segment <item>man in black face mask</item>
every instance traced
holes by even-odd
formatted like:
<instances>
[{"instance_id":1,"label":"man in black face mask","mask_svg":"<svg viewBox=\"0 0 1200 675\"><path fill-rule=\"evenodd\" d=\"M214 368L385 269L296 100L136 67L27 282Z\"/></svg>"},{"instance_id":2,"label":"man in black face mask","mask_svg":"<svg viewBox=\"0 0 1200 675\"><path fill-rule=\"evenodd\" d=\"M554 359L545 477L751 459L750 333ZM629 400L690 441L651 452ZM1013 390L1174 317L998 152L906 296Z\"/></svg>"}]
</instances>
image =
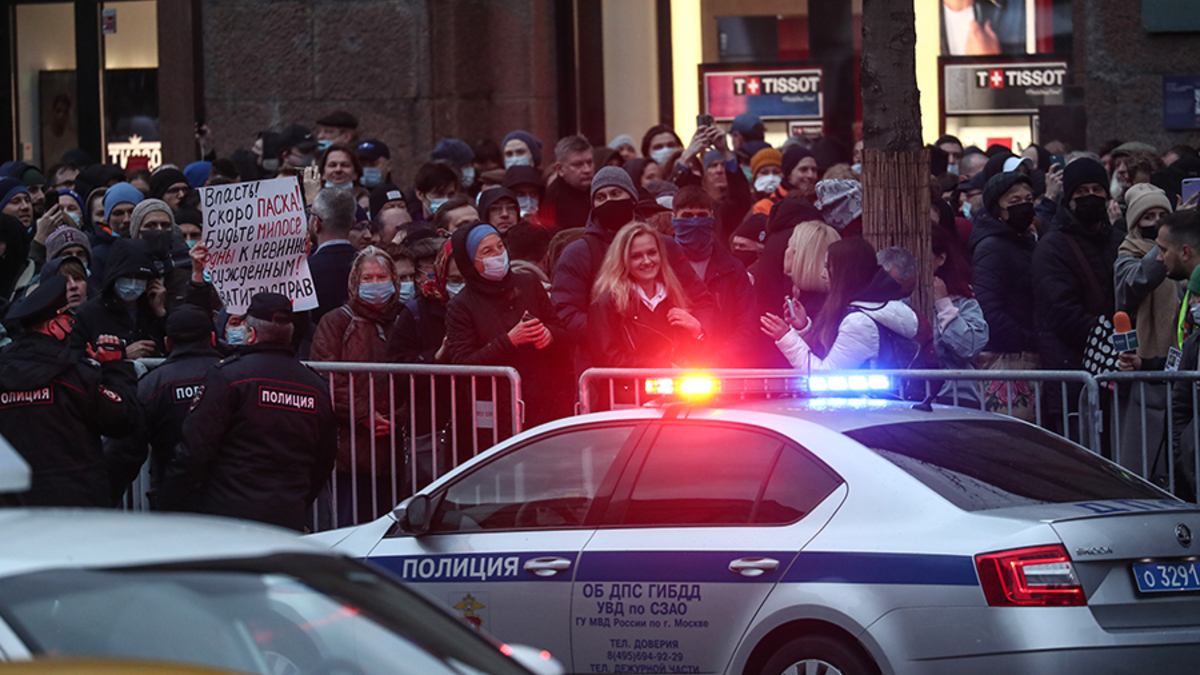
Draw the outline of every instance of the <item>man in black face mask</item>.
<instances>
[{"instance_id":1,"label":"man in black face mask","mask_svg":"<svg viewBox=\"0 0 1200 675\"><path fill-rule=\"evenodd\" d=\"M1037 338L1034 328L1032 261L1036 241L1030 227L1034 219L1034 206L1031 180L1027 175L1015 172L999 173L987 182L982 193L983 208L975 217L969 243L972 253L973 287L989 328L989 338L983 358L988 363L1001 359L1016 362L1025 361L1027 365L1036 364Z\"/></svg>"},{"instance_id":2,"label":"man in black face mask","mask_svg":"<svg viewBox=\"0 0 1200 675\"><path fill-rule=\"evenodd\" d=\"M130 238L145 240L154 259L154 267L166 290L166 308L168 312L183 304L192 270L189 250L175 221L172 209L166 202L158 199L146 199L137 205L131 215Z\"/></svg>"},{"instance_id":3,"label":"man in black face mask","mask_svg":"<svg viewBox=\"0 0 1200 675\"><path fill-rule=\"evenodd\" d=\"M563 328L561 337L573 345L584 344L588 310L591 303L591 290L602 265L609 246L620 229L634 220L637 191L629 174L619 167L608 166L598 170L591 182L592 209L586 224L585 235L565 247L554 272L551 297ZM709 293L674 239L665 239L669 260L692 305L700 314L693 312L703 323L712 305ZM588 367L586 349L577 349L575 361L576 376Z\"/></svg>"},{"instance_id":4,"label":"man in black face mask","mask_svg":"<svg viewBox=\"0 0 1200 675\"><path fill-rule=\"evenodd\" d=\"M1035 318L1044 369L1081 369L1088 336L1099 316L1110 316L1115 310L1113 271L1121 236L1111 225L1108 213L1107 173L1099 162L1083 157L1068 165L1063 174L1063 194L1050 232L1039 241L1033 259Z\"/></svg>"}]
</instances>

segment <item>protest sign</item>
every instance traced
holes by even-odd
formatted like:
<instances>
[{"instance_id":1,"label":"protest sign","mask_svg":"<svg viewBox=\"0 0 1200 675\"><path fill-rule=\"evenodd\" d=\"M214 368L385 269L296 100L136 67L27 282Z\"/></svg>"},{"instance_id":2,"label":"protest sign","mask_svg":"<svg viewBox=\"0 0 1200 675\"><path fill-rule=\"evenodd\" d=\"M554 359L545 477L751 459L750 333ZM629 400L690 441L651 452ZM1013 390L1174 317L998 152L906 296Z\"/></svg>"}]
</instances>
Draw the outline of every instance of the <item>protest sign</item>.
<instances>
[{"instance_id":1,"label":"protest sign","mask_svg":"<svg viewBox=\"0 0 1200 675\"><path fill-rule=\"evenodd\" d=\"M291 299L296 312L317 308L317 298L305 254L308 229L300 187L295 179L279 178L270 180L204 187L199 189L204 216L203 241L208 250L206 270L227 312L236 315L245 313L254 294L261 292L279 293Z\"/></svg>"}]
</instances>

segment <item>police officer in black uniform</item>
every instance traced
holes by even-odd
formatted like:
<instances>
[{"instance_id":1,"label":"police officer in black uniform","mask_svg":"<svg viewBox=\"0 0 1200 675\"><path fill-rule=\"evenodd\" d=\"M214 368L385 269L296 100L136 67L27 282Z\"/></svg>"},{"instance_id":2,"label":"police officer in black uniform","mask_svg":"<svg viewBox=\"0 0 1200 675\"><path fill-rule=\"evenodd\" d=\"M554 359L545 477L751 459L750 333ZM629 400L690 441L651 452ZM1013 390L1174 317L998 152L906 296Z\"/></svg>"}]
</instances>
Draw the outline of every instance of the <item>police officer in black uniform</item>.
<instances>
[{"instance_id":1,"label":"police officer in black uniform","mask_svg":"<svg viewBox=\"0 0 1200 675\"><path fill-rule=\"evenodd\" d=\"M306 510L329 479L337 452L336 423L326 381L298 361L291 346L293 313L291 301L277 293L258 293L251 299L246 324L250 333L249 344L236 355L220 362L206 374L201 394L183 425L183 438L160 483L159 508L178 509L198 482L202 484L199 502L203 513L244 518L302 531L306 521Z\"/></svg>"},{"instance_id":2,"label":"police officer in black uniform","mask_svg":"<svg viewBox=\"0 0 1200 675\"><path fill-rule=\"evenodd\" d=\"M136 432L140 411L136 396L136 380L132 364L124 361L119 339L111 335L98 336L96 345L85 345L90 359L71 349L68 343L75 323L67 310L67 278L57 275L47 278L34 292L9 309L6 319L20 321L24 330L0 356L0 432L32 468L32 488L18 497L20 504L31 506L79 506L108 507L113 505L100 436L123 437Z\"/></svg>"},{"instance_id":3,"label":"police officer in black uniform","mask_svg":"<svg viewBox=\"0 0 1200 675\"><path fill-rule=\"evenodd\" d=\"M182 426L191 406L203 388L203 381L208 371L221 360L221 353L216 350L213 322L209 312L194 305L184 304L172 311L167 318L165 345L170 354L162 364L145 375L138 383L138 396L143 408L143 422L137 434L113 444L107 450L115 472L110 478L122 493L139 471L146 458L148 444L150 448L151 507L157 507L156 495L166 467L182 438ZM179 510L198 511L198 503L178 505Z\"/></svg>"}]
</instances>

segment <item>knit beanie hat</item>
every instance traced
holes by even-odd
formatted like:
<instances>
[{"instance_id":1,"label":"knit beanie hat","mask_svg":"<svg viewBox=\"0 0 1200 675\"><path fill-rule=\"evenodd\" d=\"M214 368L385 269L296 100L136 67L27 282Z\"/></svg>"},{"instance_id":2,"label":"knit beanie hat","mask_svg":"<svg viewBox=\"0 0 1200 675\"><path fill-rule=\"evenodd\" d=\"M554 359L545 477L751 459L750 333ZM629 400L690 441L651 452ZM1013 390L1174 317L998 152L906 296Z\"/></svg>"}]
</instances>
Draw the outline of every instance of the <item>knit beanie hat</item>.
<instances>
[{"instance_id":1,"label":"knit beanie hat","mask_svg":"<svg viewBox=\"0 0 1200 675\"><path fill-rule=\"evenodd\" d=\"M81 213L87 210L86 208L84 200L79 194L73 190L59 190L56 195L54 203L57 204L58 198L65 196L69 197L75 200L79 206ZM54 205L53 204L49 204L47 208Z\"/></svg>"},{"instance_id":2,"label":"knit beanie hat","mask_svg":"<svg viewBox=\"0 0 1200 675\"><path fill-rule=\"evenodd\" d=\"M722 156L721 152L715 149L711 149L703 154L703 166L706 168L713 163L721 160Z\"/></svg>"},{"instance_id":3,"label":"knit beanie hat","mask_svg":"<svg viewBox=\"0 0 1200 675\"><path fill-rule=\"evenodd\" d=\"M457 138L444 138L439 141L431 153L431 160L445 162L455 167L462 167L474 161L474 153L467 143Z\"/></svg>"},{"instance_id":4,"label":"knit beanie hat","mask_svg":"<svg viewBox=\"0 0 1200 675\"><path fill-rule=\"evenodd\" d=\"M1109 177L1103 165L1097 161L1086 157L1077 159L1066 166L1063 171L1063 194L1061 198L1061 203L1068 204L1076 190L1081 186L1087 184L1097 184L1103 187L1106 195L1108 195Z\"/></svg>"},{"instance_id":5,"label":"knit beanie hat","mask_svg":"<svg viewBox=\"0 0 1200 675\"><path fill-rule=\"evenodd\" d=\"M636 201L638 197L638 193L629 174L621 167L607 166L600 169L593 177L590 194L593 198L597 191L605 187L616 186L627 192Z\"/></svg>"},{"instance_id":6,"label":"knit beanie hat","mask_svg":"<svg viewBox=\"0 0 1200 675\"><path fill-rule=\"evenodd\" d=\"M106 223L110 218L112 209L119 204L124 203L129 203L135 206L141 203L144 198L143 194L135 187L127 182L121 182L111 187L105 192L103 201L105 218Z\"/></svg>"},{"instance_id":7,"label":"knit beanie hat","mask_svg":"<svg viewBox=\"0 0 1200 675\"><path fill-rule=\"evenodd\" d=\"M203 187L209 178L212 166L211 162L203 161L198 161L190 164L186 167L183 172L190 187L195 188Z\"/></svg>"},{"instance_id":8,"label":"knit beanie hat","mask_svg":"<svg viewBox=\"0 0 1200 675\"><path fill-rule=\"evenodd\" d=\"M60 226L47 237L45 244L47 260L58 258L64 248L75 245L82 246L88 253L89 261L91 257L91 245L87 236L81 231L70 226Z\"/></svg>"},{"instance_id":9,"label":"knit beanie hat","mask_svg":"<svg viewBox=\"0 0 1200 675\"><path fill-rule=\"evenodd\" d=\"M628 145L635 148L637 147L632 137L626 134L622 134L614 138L609 142L608 147L613 150L619 150L624 145Z\"/></svg>"},{"instance_id":10,"label":"knit beanie hat","mask_svg":"<svg viewBox=\"0 0 1200 675\"><path fill-rule=\"evenodd\" d=\"M470 259L475 260L477 249L486 236L493 234L500 236L499 232L489 224L484 223L476 226L469 231L466 240L466 252Z\"/></svg>"},{"instance_id":11,"label":"knit beanie hat","mask_svg":"<svg viewBox=\"0 0 1200 675\"><path fill-rule=\"evenodd\" d=\"M28 194L28 189L22 180L15 178L5 178L0 181L0 209L7 205L10 200L17 194L22 193Z\"/></svg>"},{"instance_id":12,"label":"knit beanie hat","mask_svg":"<svg viewBox=\"0 0 1200 675\"><path fill-rule=\"evenodd\" d=\"M1146 212L1153 208L1164 208L1169 214L1173 210L1170 202L1163 190L1149 183L1139 183L1130 187L1125 193L1125 197L1128 208L1126 214L1127 229L1131 232L1138 227L1138 223Z\"/></svg>"},{"instance_id":13,"label":"knit beanie hat","mask_svg":"<svg viewBox=\"0 0 1200 675\"><path fill-rule=\"evenodd\" d=\"M765 148L754 154L750 161L751 177L756 176L759 170L764 167L775 166L782 168L782 153L772 148Z\"/></svg>"},{"instance_id":14,"label":"knit beanie hat","mask_svg":"<svg viewBox=\"0 0 1200 675\"><path fill-rule=\"evenodd\" d=\"M1017 172L1003 172L992 177L985 185L982 194L982 198L985 209L994 217L999 218L999 199L1016 185L1022 183L1033 188L1030 178L1025 174Z\"/></svg>"},{"instance_id":15,"label":"knit beanie hat","mask_svg":"<svg viewBox=\"0 0 1200 675\"><path fill-rule=\"evenodd\" d=\"M171 186L179 183L190 184L185 174L177 168L165 168L157 171L150 177L150 188L151 196L160 200Z\"/></svg>"},{"instance_id":16,"label":"knit beanie hat","mask_svg":"<svg viewBox=\"0 0 1200 675\"><path fill-rule=\"evenodd\" d=\"M169 206L161 200L152 198L143 201L136 205L132 213L129 231L131 238L138 238L142 223L147 214L154 211L161 211L167 214L170 220L172 230L176 229L176 225L173 213Z\"/></svg>"},{"instance_id":17,"label":"knit beanie hat","mask_svg":"<svg viewBox=\"0 0 1200 675\"><path fill-rule=\"evenodd\" d=\"M542 159L542 142L534 137L528 132L521 130L517 130L511 132L505 136L501 145L502 152L504 147L511 140L519 140L526 144L532 155L533 167L540 167Z\"/></svg>"},{"instance_id":18,"label":"knit beanie hat","mask_svg":"<svg viewBox=\"0 0 1200 675\"><path fill-rule=\"evenodd\" d=\"M792 145L782 154L781 165L785 181L799 163L804 159L813 156L812 152L806 148L798 145Z\"/></svg>"}]
</instances>

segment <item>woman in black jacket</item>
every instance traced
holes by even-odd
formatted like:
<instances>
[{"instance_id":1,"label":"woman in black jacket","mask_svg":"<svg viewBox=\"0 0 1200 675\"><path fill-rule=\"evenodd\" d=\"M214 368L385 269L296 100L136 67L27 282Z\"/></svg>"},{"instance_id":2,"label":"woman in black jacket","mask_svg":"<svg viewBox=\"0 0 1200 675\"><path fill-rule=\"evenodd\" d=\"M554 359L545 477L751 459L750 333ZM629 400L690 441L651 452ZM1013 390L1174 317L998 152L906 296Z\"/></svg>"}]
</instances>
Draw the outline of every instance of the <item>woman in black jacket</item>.
<instances>
[{"instance_id":1,"label":"woman in black jacket","mask_svg":"<svg viewBox=\"0 0 1200 675\"><path fill-rule=\"evenodd\" d=\"M593 289L593 302L588 314L588 335L593 362L598 367L645 368L664 368L697 365L705 356L704 330L700 321L688 311L686 296L666 257L665 247L661 237L646 223L631 223L620 230L608 250Z\"/></svg>"},{"instance_id":2,"label":"woman in black jacket","mask_svg":"<svg viewBox=\"0 0 1200 675\"><path fill-rule=\"evenodd\" d=\"M498 232L488 223L459 228L452 237L452 255L467 287L449 301L446 318L447 350L453 363L515 367L521 378L521 388L526 404L526 425L531 426L571 414L570 371L554 336L559 329L556 313L544 288L534 275L510 270L507 252ZM505 425L507 406L502 396L495 409L497 425Z\"/></svg>"}]
</instances>

